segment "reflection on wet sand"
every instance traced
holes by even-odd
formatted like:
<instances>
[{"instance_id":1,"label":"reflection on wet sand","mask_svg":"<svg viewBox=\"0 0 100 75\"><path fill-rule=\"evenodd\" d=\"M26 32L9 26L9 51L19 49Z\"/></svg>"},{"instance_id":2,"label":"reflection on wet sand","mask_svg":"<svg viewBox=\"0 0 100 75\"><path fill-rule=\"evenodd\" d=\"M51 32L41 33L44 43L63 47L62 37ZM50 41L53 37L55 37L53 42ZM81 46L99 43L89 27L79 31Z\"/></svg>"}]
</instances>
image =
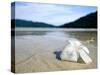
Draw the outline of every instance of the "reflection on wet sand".
<instances>
[{"instance_id":1,"label":"reflection on wet sand","mask_svg":"<svg viewBox=\"0 0 100 75\"><path fill-rule=\"evenodd\" d=\"M63 31L57 32L59 31L55 32L41 31L42 32L38 31L36 31L26 34L23 32L19 32L17 33L16 31L15 42L15 72L36 72L49 71L66 70L70 70L83 69L96 68L97 66L97 35L96 31L91 31L85 32L81 31L71 32ZM80 63L80 61L77 63L66 61L61 61L59 57L60 52L61 52L68 43L66 42L68 39L69 38L75 38L81 41L83 41L83 43L90 51L90 57L91 57L93 61L92 63L87 65L87 64ZM94 38L94 41L92 41L89 43L85 43L85 41L92 39L90 38ZM19 36L18 33L21 33ZM25 35L22 34L24 33Z\"/></svg>"}]
</instances>

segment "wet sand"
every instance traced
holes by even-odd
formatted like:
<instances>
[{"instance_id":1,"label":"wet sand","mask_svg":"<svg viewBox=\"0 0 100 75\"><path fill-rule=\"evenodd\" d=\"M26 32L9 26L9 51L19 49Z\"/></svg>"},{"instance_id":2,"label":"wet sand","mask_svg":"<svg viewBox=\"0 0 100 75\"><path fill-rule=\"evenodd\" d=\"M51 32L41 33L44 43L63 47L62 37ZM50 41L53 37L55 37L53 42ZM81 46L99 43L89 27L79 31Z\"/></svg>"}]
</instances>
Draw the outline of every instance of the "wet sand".
<instances>
[{"instance_id":1,"label":"wet sand","mask_svg":"<svg viewBox=\"0 0 100 75\"><path fill-rule=\"evenodd\" d=\"M89 69L96 68L97 66L97 35L96 31L84 32L86 31L70 32L40 32L36 31L36 33L34 32L30 32L33 34L29 34L29 33L25 35L26 34L22 35L20 35L24 33L22 32L19 36L17 33L19 32L16 32L17 35L15 37L15 72L18 73L35 72L53 71L73 70L82 69ZM60 52L62 51L67 44L67 41L66 43L67 38L75 38L79 40L85 42L83 43L90 51L89 57L90 56L92 58L93 62L90 64L86 64L82 62L78 61L78 63L66 61L63 61L59 59ZM94 38L94 41L86 43L88 42L85 41L91 40L89 39Z\"/></svg>"}]
</instances>

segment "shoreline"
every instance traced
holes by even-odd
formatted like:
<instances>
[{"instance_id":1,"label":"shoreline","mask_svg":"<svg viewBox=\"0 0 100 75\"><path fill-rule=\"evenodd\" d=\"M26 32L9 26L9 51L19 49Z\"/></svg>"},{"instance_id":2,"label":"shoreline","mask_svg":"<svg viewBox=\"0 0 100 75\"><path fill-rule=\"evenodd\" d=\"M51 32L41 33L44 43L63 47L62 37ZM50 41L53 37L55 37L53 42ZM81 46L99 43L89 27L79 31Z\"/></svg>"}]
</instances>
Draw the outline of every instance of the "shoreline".
<instances>
[{"instance_id":1,"label":"shoreline","mask_svg":"<svg viewBox=\"0 0 100 75\"><path fill-rule=\"evenodd\" d=\"M22 27L18 28L19 27L15 28L15 32L16 31L97 31L97 29L93 28L26 28ZM14 29L10 29L13 31Z\"/></svg>"},{"instance_id":2,"label":"shoreline","mask_svg":"<svg viewBox=\"0 0 100 75\"><path fill-rule=\"evenodd\" d=\"M61 33L57 32L44 32L46 33L42 32L38 31L39 32L35 31L38 33L34 34L34 33L31 35L25 35L17 36L16 34L15 39L15 56L16 54L15 59L15 72L17 73L34 72L44 72L48 71L69 70L73 70L86 69L90 69L97 68L97 33L95 32L70 32L72 33L66 32L67 33L59 32ZM87 47L88 47L90 51L90 55L88 55L92 58L93 62L91 64L75 63L76 62L62 61L57 59L57 54L55 54L55 52L57 53L58 52L59 54L59 51L63 50L66 45L67 45L66 38L76 38L80 40L81 41L85 41L91 39L93 36L94 40L95 41L88 43L82 43ZM43 33L44 33L43 35L39 35ZM24 33L23 31L22 35Z\"/></svg>"}]
</instances>

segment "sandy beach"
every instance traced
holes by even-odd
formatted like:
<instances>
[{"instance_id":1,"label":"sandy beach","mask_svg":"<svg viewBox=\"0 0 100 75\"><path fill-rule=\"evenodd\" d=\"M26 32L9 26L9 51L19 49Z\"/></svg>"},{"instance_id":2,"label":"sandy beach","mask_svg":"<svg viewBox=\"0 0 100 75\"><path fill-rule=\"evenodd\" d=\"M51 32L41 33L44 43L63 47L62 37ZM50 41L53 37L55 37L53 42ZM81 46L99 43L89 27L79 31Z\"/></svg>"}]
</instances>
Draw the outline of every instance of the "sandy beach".
<instances>
[{"instance_id":1,"label":"sandy beach","mask_svg":"<svg viewBox=\"0 0 100 75\"><path fill-rule=\"evenodd\" d=\"M55 71L62 71L66 70L67 72L67 70L88 69L97 68L97 35L96 31L92 31L88 32L90 31L84 32L86 31L70 32L65 31L63 32L50 32L52 31L48 32L42 31L41 32L37 31L35 32L29 32L29 33L25 35L21 35L23 32L19 35L17 33L19 32L16 32L15 41L15 72L18 73L34 72L38 72ZM66 42L67 40L67 38L75 38L79 40L84 42L83 44L88 48L90 52L89 56L92 58L93 62L90 64L86 64L80 61L80 59L76 64L75 62L63 61L59 59L59 56L61 52L65 47L68 43ZM94 38L94 41L86 43L88 42L85 41L91 40L89 39ZM29 34L30 33L32 34Z\"/></svg>"}]
</instances>

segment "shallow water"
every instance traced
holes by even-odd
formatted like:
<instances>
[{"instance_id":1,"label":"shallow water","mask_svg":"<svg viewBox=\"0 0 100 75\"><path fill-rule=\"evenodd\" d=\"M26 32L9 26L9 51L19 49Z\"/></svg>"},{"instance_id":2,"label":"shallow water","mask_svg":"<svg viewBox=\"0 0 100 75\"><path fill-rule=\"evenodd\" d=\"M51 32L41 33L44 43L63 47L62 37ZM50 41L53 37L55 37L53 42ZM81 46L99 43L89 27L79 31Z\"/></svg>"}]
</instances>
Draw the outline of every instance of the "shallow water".
<instances>
[{"instance_id":1,"label":"shallow water","mask_svg":"<svg viewBox=\"0 0 100 75\"><path fill-rule=\"evenodd\" d=\"M95 31L16 31L15 42L15 60L16 72L32 72L49 71L64 70L85 69L92 68L96 68L97 66L97 32ZM65 41L69 38L74 38L84 42L92 39L92 37L94 41L87 43L83 43L85 46L89 48L90 52L90 57L92 58L93 62L91 64L87 65L86 64L70 62L66 61L62 61L57 59L55 54L54 53L54 52L58 52L64 49L64 48L68 43Z\"/></svg>"},{"instance_id":2,"label":"shallow water","mask_svg":"<svg viewBox=\"0 0 100 75\"><path fill-rule=\"evenodd\" d=\"M74 38L82 40L86 40L84 39L88 40L92 38L96 38L94 39L97 40L97 31L28 31L30 32L22 31L16 31L16 37L19 36L26 36L24 37L28 36L26 37L30 36L28 37L33 36L50 36L48 37L52 36L66 38Z\"/></svg>"}]
</instances>

